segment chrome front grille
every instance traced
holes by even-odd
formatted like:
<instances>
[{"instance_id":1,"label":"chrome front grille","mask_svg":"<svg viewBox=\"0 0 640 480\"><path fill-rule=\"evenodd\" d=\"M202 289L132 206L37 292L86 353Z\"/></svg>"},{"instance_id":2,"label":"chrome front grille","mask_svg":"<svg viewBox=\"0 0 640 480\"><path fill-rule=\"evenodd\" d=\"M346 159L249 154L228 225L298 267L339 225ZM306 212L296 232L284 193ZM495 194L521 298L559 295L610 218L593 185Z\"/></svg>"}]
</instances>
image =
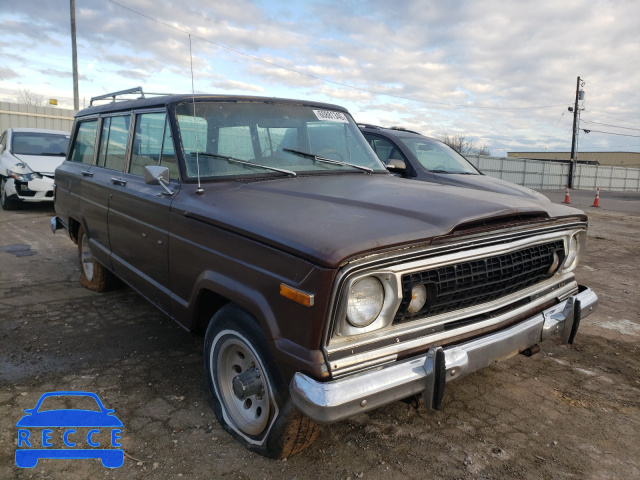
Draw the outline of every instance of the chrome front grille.
<instances>
[{"instance_id":1,"label":"chrome front grille","mask_svg":"<svg viewBox=\"0 0 640 480\"><path fill-rule=\"evenodd\" d=\"M394 319L395 324L405 322L414 319L437 315L489 302L531 286L552 276L556 269L564 259L564 244L562 240L557 240L524 248L508 253L446 265L402 276L402 300ZM416 284L426 285L430 298L420 311L413 313L408 312L412 288Z\"/></svg>"}]
</instances>

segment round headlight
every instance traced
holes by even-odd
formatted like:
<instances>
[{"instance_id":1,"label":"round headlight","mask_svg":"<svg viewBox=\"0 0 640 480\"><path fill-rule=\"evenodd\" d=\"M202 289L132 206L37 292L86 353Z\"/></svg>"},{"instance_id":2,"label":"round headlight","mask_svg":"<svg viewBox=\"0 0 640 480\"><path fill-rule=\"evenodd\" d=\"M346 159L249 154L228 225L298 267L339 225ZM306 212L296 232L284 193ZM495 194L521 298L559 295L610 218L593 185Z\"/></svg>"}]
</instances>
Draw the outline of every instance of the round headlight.
<instances>
[{"instance_id":1,"label":"round headlight","mask_svg":"<svg viewBox=\"0 0 640 480\"><path fill-rule=\"evenodd\" d=\"M411 294L411 300L407 309L409 313L413 314L418 312L422 309L425 304L427 300L427 294L426 287L422 284L417 284L412 287Z\"/></svg>"},{"instance_id":2,"label":"round headlight","mask_svg":"<svg viewBox=\"0 0 640 480\"><path fill-rule=\"evenodd\" d=\"M349 293L347 311L347 319L354 327L365 327L371 324L378 316L382 308L384 300L384 290L382 285L378 279L374 277L365 277L358 280L352 284Z\"/></svg>"}]
</instances>

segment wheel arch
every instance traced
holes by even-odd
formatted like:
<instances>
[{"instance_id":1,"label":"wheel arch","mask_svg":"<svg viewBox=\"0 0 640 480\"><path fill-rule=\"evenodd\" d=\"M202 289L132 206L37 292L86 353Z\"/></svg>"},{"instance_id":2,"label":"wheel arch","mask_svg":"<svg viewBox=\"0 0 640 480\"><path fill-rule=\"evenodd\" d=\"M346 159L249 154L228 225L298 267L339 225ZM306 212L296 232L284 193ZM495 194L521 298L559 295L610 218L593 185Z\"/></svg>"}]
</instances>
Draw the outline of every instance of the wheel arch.
<instances>
[{"instance_id":1,"label":"wheel arch","mask_svg":"<svg viewBox=\"0 0 640 480\"><path fill-rule=\"evenodd\" d=\"M82 223L72 217L69 217L68 222L68 230L69 236L76 246L78 242L78 235L79 229L82 224ZM85 231L87 230L85 225Z\"/></svg>"},{"instance_id":2,"label":"wheel arch","mask_svg":"<svg viewBox=\"0 0 640 480\"><path fill-rule=\"evenodd\" d=\"M249 313L257 322L265 334L269 345L273 350L276 339L280 338L280 332L276 321L276 317L266 297L257 290L248 288L246 284L214 271L206 271L200 275L190 302L190 312L189 316L191 320L188 330L199 333L205 332L214 314L227 303L233 303Z\"/></svg>"}]
</instances>

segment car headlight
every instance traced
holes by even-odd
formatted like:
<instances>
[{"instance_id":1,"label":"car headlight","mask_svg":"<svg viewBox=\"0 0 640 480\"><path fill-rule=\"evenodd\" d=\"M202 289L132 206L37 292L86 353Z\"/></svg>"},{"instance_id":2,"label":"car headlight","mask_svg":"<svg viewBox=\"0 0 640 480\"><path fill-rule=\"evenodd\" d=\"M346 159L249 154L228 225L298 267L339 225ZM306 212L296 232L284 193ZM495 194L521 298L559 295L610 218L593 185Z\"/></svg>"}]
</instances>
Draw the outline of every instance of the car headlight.
<instances>
[{"instance_id":1,"label":"car headlight","mask_svg":"<svg viewBox=\"0 0 640 480\"><path fill-rule=\"evenodd\" d=\"M29 173L17 172L11 170L7 170L10 177L19 182L28 182L32 180L37 177L37 174L33 173L34 172Z\"/></svg>"},{"instance_id":2,"label":"car headlight","mask_svg":"<svg viewBox=\"0 0 640 480\"><path fill-rule=\"evenodd\" d=\"M578 265L580 258L582 252L586 242L586 232L582 231L572 234L568 241L568 245L566 258L563 267L563 271L566 272L573 270Z\"/></svg>"},{"instance_id":3,"label":"car headlight","mask_svg":"<svg viewBox=\"0 0 640 480\"><path fill-rule=\"evenodd\" d=\"M353 326L361 328L369 325L377 318L381 311L384 303L384 289L380 281L376 278L372 276L367 276L356 281L350 286L347 305L347 319Z\"/></svg>"}]
</instances>

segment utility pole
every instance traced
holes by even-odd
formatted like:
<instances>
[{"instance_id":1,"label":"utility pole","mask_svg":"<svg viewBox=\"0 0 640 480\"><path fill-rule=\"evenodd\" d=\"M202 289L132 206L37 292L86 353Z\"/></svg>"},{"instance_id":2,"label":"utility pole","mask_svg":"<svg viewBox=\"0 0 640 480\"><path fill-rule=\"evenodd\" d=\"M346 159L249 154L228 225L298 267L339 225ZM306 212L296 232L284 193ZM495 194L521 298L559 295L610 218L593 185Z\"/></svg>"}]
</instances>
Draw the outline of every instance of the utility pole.
<instances>
[{"instance_id":1,"label":"utility pole","mask_svg":"<svg viewBox=\"0 0 640 480\"><path fill-rule=\"evenodd\" d=\"M71 33L72 39L72 53L73 75L74 104L74 110L79 110L79 101L78 78L77 53L76 42L76 33L75 10L75 0L70 0Z\"/></svg>"},{"instance_id":2,"label":"utility pole","mask_svg":"<svg viewBox=\"0 0 640 480\"><path fill-rule=\"evenodd\" d=\"M568 180L567 184L568 188L573 188L573 182L574 170L576 161L575 157L576 153L575 149L576 145L577 129L578 107L579 92L580 86L580 76L577 77L577 82L575 100L575 104L573 110L574 117L573 118L573 127L572 140L570 161L569 170Z\"/></svg>"}]
</instances>

